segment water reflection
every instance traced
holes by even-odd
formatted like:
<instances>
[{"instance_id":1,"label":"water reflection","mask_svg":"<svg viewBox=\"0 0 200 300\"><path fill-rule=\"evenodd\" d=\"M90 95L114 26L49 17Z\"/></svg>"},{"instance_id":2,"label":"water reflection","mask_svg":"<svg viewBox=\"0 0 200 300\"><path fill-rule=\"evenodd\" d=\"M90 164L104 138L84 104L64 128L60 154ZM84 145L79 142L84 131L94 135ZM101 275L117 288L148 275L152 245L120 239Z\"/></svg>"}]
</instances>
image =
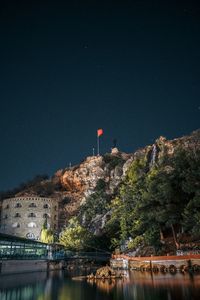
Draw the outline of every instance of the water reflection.
<instances>
[{"instance_id":1,"label":"water reflection","mask_svg":"<svg viewBox=\"0 0 200 300\"><path fill-rule=\"evenodd\" d=\"M103 291L107 293L108 295L111 292L116 285L117 284L116 279L106 279L102 280L87 280L87 283L93 287L95 287L95 285L98 289Z\"/></svg>"},{"instance_id":2,"label":"water reflection","mask_svg":"<svg viewBox=\"0 0 200 300\"><path fill-rule=\"evenodd\" d=\"M12 275L0 277L0 300L103 300L133 300L189 300L199 300L200 290L200 275L196 275L193 277L188 274L179 274L173 275L168 273L166 274L154 274L153 276L149 273L144 273L131 271L126 278L114 280L87 281L71 280L68 273L61 272L47 273L43 272L39 273Z\"/></svg>"}]
</instances>

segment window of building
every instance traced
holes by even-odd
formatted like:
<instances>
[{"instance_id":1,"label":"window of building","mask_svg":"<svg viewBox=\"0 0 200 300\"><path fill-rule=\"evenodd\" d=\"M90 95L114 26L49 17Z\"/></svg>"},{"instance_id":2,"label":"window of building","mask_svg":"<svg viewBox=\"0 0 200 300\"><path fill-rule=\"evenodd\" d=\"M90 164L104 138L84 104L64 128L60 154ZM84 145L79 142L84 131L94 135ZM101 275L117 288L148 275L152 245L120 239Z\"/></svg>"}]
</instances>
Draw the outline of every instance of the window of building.
<instances>
[{"instance_id":1,"label":"window of building","mask_svg":"<svg viewBox=\"0 0 200 300\"><path fill-rule=\"evenodd\" d=\"M19 228L20 226L21 225L17 222L16 222L12 224L12 227L15 228Z\"/></svg>"},{"instance_id":2,"label":"window of building","mask_svg":"<svg viewBox=\"0 0 200 300\"><path fill-rule=\"evenodd\" d=\"M8 209L9 209L9 204L7 204L5 208Z\"/></svg>"},{"instance_id":3,"label":"window of building","mask_svg":"<svg viewBox=\"0 0 200 300\"><path fill-rule=\"evenodd\" d=\"M48 207L49 209L49 205L48 204L44 204L43 208L47 209Z\"/></svg>"},{"instance_id":4,"label":"window of building","mask_svg":"<svg viewBox=\"0 0 200 300\"><path fill-rule=\"evenodd\" d=\"M18 213L16 213L14 217L17 217L15 218L20 217L22 216Z\"/></svg>"},{"instance_id":5,"label":"window of building","mask_svg":"<svg viewBox=\"0 0 200 300\"><path fill-rule=\"evenodd\" d=\"M36 228L37 227L36 223L32 222L30 222L29 224L28 222L28 227L31 228Z\"/></svg>"},{"instance_id":6,"label":"window of building","mask_svg":"<svg viewBox=\"0 0 200 300\"><path fill-rule=\"evenodd\" d=\"M49 218L50 217L49 214L45 213L44 215L43 213L43 218Z\"/></svg>"},{"instance_id":7,"label":"window of building","mask_svg":"<svg viewBox=\"0 0 200 300\"><path fill-rule=\"evenodd\" d=\"M31 207L36 207L36 204L34 203L32 203L28 206Z\"/></svg>"},{"instance_id":8,"label":"window of building","mask_svg":"<svg viewBox=\"0 0 200 300\"><path fill-rule=\"evenodd\" d=\"M8 218L7 213L5 216L4 214L4 219L7 219Z\"/></svg>"},{"instance_id":9,"label":"window of building","mask_svg":"<svg viewBox=\"0 0 200 300\"><path fill-rule=\"evenodd\" d=\"M57 211L57 206L54 207L55 211Z\"/></svg>"},{"instance_id":10,"label":"window of building","mask_svg":"<svg viewBox=\"0 0 200 300\"><path fill-rule=\"evenodd\" d=\"M54 214L54 220L58 219L57 218L56 214L55 216Z\"/></svg>"},{"instance_id":11,"label":"window of building","mask_svg":"<svg viewBox=\"0 0 200 300\"><path fill-rule=\"evenodd\" d=\"M21 203L16 203L15 208L18 208L22 207Z\"/></svg>"},{"instance_id":12,"label":"window of building","mask_svg":"<svg viewBox=\"0 0 200 300\"><path fill-rule=\"evenodd\" d=\"M35 213L29 213L28 217L36 217Z\"/></svg>"}]
</instances>

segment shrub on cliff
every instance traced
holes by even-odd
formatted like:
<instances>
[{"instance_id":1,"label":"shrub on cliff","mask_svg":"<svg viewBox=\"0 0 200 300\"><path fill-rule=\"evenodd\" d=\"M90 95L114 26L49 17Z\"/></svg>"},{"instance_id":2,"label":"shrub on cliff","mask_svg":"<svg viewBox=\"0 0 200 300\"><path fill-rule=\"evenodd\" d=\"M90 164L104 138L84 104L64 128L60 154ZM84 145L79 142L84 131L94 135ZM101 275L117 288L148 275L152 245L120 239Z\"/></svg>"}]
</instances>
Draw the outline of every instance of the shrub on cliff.
<instances>
[{"instance_id":1,"label":"shrub on cliff","mask_svg":"<svg viewBox=\"0 0 200 300\"><path fill-rule=\"evenodd\" d=\"M69 222L68 226L61 232L59 240L60 243L69 249L75 251L79 251L84 249L88 247L88 242L90 238L90 235L88 231L82 226L80 224L77 218L75 217L74 217L70 219Z\"/></svg>"},{"instance_id":2,"label":"shrub on cliff","mask_svg":"<svg viewBox=\"0 0 200 300\"><path fill-rule=\"evenodd\" d=\"M112 170L113 169L118 165L122 166L124 163L125 162L122 157L116 156L108 153L104 155L103 158L104 162L106 163L109 170Z\"/></svg>"}]
</instances>

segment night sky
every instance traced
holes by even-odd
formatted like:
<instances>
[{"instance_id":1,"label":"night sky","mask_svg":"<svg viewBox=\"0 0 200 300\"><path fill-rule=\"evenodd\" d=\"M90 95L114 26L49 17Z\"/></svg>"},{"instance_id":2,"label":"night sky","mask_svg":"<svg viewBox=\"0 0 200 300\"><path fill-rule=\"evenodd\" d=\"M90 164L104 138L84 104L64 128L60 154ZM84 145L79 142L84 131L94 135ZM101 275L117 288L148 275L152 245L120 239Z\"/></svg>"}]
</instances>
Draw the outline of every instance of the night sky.
<instances>
[{"instance_id":1,"label":"night sky","mask_svg":"<svg viewBox=\"0 0 200 300\"><path fill-rule=\"evenodd\" d=\"M61 1L17 1L0 0L0 139L0 190L10 189L38 174L53 174L57 169L76 164L92 153L92 149L96 144L96 129L104 128L104 134L101 138L101 153L109 152L114 138L118 140L118 148L128 153L153 142L160 134L170 139L187 134L200 127L200 9L194 1L164 1L138 0L124 1L85 1L71 0Z\"/></svg>"}]
</instances>

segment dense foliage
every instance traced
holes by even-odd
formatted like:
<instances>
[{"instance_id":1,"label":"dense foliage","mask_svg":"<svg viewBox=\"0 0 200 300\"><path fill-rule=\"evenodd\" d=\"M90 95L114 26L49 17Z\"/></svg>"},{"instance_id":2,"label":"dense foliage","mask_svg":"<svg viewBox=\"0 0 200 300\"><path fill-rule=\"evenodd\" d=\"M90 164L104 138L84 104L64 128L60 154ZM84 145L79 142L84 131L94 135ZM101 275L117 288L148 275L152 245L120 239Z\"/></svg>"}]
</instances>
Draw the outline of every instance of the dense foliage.
<instances>
[{"instance_id":1,"label":"dense foliage","mask_svg":"<svg viewBox=\"0 0 200 300\"><path fill-rule=\"evenodd\" d=\"M53 232L49 227L48 229L47 222L47 218L44 223L41 231L40 240L41 242L49 244L53 243L55 240L54 241L54 236Z\"/></svg>"},{"instance_id":2,"label":"dense foliage","mask_svg":"<svg viewBox=\"0 0 200 300\"><path fill-rule=\"evenodd\" d=\"M76 217L69 219L69 223L68 225L62 232L60 236L60 243L68 248L68 249L77 251L78 249L79 251L84 249L87 248L87 245L90 239L90 234L87 230L87 229L82 226L81 225Z\"/></svg>"},{"instance_id":3,"label":"dense foliage","mask_svg":"<svg viewBox=\"0 0 200 300\"><path fill-rule=\"evenodd\" d=\"M78 218L80 223L74 223L67 228L65 239L69 248L77 247L82 248L85 240L85 228L91 232L89 241L87 236L87 243L94 242L95 238L93 234L95 226L99 227L96 222L100 220L109 212L110 220L106 220L102 235L112 249L124 245L129 248L135 249L139 246L153 246L157 252L162 248L164 238L171 236L174 244L174 248L178 249L180 245L180 238L183 233L190 236L199 234L200 226L200 150L191 148L176 147L175 151L169 155L166 152L163 144L157 146L157 157L152 165L152 155L148 151L144 152L134 159L121 186L117 195L113 198L106 193L107 187L106 183L102 180L99 181L93 194L88 197L84 205L81 207ZM106 157L106 162L110 161L110 157Z\"/></svg>"},{"instance_id":4,"label":"dense foliage","mask_svg":"<svg viewBox=\"0 0 200 300\"><path fill-rule=\"evenodd\" d=\"M106 191L106 183L101 178L98 182L96 187L94 193L87 197L86 203L82 205L80 211L79 218L81 218L83 224L86 226L90 227L90 224L92 224L94 219L99 215L103 215L107 212L109 207L110 197L106 194L105 189Z\"/></svg>"},{"instance_id":5,"label":"dense foliage","mask_svg":"<svg viewBox=\"0 0 200 300\"><path fill-rule=\"evenodd\" d=\"M174 244L178 249L179 243L176 235L184 232L188 234L198 234L200 227L200 151L180 148L178 148L175 153L166 159L161 158L150 168L148 167L149 161L146 155L133 161L126 178L120 190L119 196L114 199L111 204L112 217L107 225L113 227L113 224L119 228L118 238L111 240L114 246L122 244L129 239L129 246L136 247L141 244L152 245L159 248L164 235L171 233L174 240Z\"/></svg>"}]
</instances>

